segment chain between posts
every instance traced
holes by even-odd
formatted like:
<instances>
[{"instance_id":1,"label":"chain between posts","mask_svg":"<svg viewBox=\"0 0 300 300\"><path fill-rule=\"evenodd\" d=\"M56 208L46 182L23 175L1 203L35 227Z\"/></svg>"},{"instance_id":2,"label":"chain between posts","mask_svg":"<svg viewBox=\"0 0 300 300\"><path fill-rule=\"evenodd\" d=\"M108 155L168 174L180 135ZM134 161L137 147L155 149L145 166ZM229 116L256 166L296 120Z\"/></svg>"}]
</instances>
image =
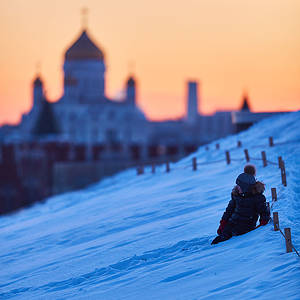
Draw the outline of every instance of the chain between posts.
<instances>
[{"instance_id":1,"label":"chain between posts","mask_svg":"<svg viewBox=\"0 0 300 300\"><path fill-rule=\"evenodd\" d=\"M209 161L203 162L199 162L192 160L192 169L194 169L196 167L204 165L208 165L223 162L227 160L221 159L219 160ZM236 161L241 162L245 160L244 158L231 158L230 156L230 161ZM190 168L190 164L186 166L173 168L173 170L186 169ZM165 162L166 166L166 172L169 173L170 171L169 162ZM251 160L263 161L263 159L261 158L255 158L251 157ZM268 163L272 165L277 165L279 164L268 160L267 161ZM144 173L142 172L137 172L139 173L139 175ZM141 166L137 168L142 168ZM195 156L193 159L196 158ZM155 173L155 170L154 172L151 173ZM152 166L153 168L153 163Z\"/></svg>"},{"instance_id":2,"label":"chain between posts","mask_svg":"<svg viewBox=\"0 0 300 300\"><path fill-rule=\"evenodd\" d=\"M273 145L271 147L274 147L278 145L279 146L287 144L298 143L300 143L300 140L289 140L291 141L280 142L276 142L276 144L273 140ZM249 147L251 146L247 147L251 149L258 148L262 148L267 146L270 147L270 145L268 141L268 144L260 145L256 145ZM233 150L239 148L239 146L234 147L228 149L230 150Z\"/></svg>"},{"instance_id":3,"label":"chain between posts","mask_svg":"<svg viewBox=\"0 0 300 300\"><path fill-rule=\"evenodd\" d=\"M274 219L276 214L277 219L276 223L275 225L274 220L270 217L274 224L274 229L280 231L286 242L287 252L291 252L290 247L294 250L296 254L300 257L299 253L293 244L290 236L289 238L284 234L279 226L278 213L274 213ZM264 151L262 153L262 158L255 158L251 157L252 160L256 160L263 161L265 166L267 166L267 163L274 165L279 165L281 172L285 174L285 169L284 162L280 156L278 159L278 163L273 162L266 159L266 155ZM199 163L197 161L197 157L192 157L192 168L195 172L198 166L224 162L224 159ZM228 150L225 152L226 156L225 162L230 165L230 161L244 161L244 158L230 158L230 154ZM270 212L273 208L273 206L277 200L276 188L272 188L272 203L270 208L269 202ZM137 168L137 175L144 174L144 166L142 165ZM167 173L171 171L170 165L168 161L165 164ZM174 168L173 170L184 169L191 168L188 164L187 166L179 167ZM155 164L152 164L152 173L155 174ZM290 228L285 228L285 232L290 235ZM271 138L270 143L270 148L274 146L273 140ZM219 144L217 144L218 151L220 148ZM285 183L283 182L284 186L286 186L286 178ZM237 146L241 147L241 143ZM249 154L248 157L249 160ZM247 153L248 155L248 150ZM247 154L246 157L247 159ZM289 251L288 249L289 246Z\"/></svg>"},{"instance_id":4,"label":"chain between posts","mask_svg":"<svg viewBox=\"0 0 300 300\"><path fill-rule=\"evenodd\" d=\"M273 219L270 215L270 218L274 225L274 230L276 231L280 231L280 232L285 239L287 245L288 242L292 248L296 253L298 256L299 257L300 257L299 253L292 243L291 239L291 237L289 241L288 239L284 233L282 231L280 227L279 222L278 212L273 212ZM272 200L272 204L270 210L271 213L273 206L276 201L277 203L277 195L276 188L271 188ZM293 252L291 251L286 251L289 252ZM289 231L290 233L290 228Z\"/></svg>"},{"instance_id":5,"label":"chain between posts","mask_svg":"<svg viewBox=\"0 0 300 300\"><path fill-rule=\"evenodd\" d=\"M279 164L268 160L267 159L268 164L277 165Z\"/></svg>"},{"instance_id":6,"label":"chain between posts","mask_svg":"<svg viewBox=\"0 0 300 300\"><path fill-rule=\"evenodd\" d=\"M298 256L299 258L300 256L300 254L299 253L294 246L290 240L290 244L292 248L296 253ZM279 230L282 235L285 239L286 241L287 239L285 235L280 228L279 226L278 228Z\"/></svg>"},{"instance_id":7,"label":"chain between posts","mask_svg":"<svg viewBox=\"0 0 300 300\"><path fill-rule=\"evenodd\" d=\"M198 166L200 166L224 162L224 159L216 160L215 161L197 162L197 158L196 156L192 158L192 170L197 172ZM286 176L286 172L284 162L281 156L278 159L278 164L281 172L282 184L287 187ZM265 168L268 164L273 165L277 165L277 163L266 159L266 151L261 151L262 156L261 158L251 157L251 160L262 161ZM233 161L238 161L240 162L245 160L242 158L231 158L229 150L225 150L225 162L229 165ZM141 165L137 167L137 175L141 175L144 174L144 167L145 166ZM165 172L169 173L171 170L169 161L167 161L164 163L166 167ZM249 162L250 160L248 149L244 149L246 162ZM174 169L172 170L186 169L190 168L190 164L185 166L172 168ZM269 137L269 146L272 147L275 145L272 137ZM155 166L152 162L152 174L155 174ZM220 144L216 144L216 149L219 150L220 148ZM239 141L238 148L243 144ZM208 150L207 147L206 145L206 150Z\"/></svg>"}]
</instances>

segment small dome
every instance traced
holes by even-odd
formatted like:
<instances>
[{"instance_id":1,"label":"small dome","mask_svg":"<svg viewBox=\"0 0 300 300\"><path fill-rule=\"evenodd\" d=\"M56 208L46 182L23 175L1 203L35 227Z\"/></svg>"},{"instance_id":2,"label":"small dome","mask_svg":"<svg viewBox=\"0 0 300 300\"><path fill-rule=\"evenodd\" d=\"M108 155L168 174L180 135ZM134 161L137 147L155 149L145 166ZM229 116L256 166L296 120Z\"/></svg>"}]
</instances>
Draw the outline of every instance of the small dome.
<instances>
[{"instance_id":1,"label":"small dome","mask_svg":"<svg viewBox=\"0 0 300 300\"><path fill-rule=\"evenodd\" d=\"M127 86L135 86L135 81L133 76L130 76L127 81Z\"/></svg>"},{"instance_id":2,"label":"small dome","mask_svg":"<svg viewBox=\"0 0 300 300\"><path fill-rule=\"evenodd\" d=\"M89 37L86 31L84 30L79 37L66 52L65 55L65 60L71 61L74 60L98 60L103 61L104 59L104 55L103 53L95 44Z\"/></svg>"},{"instance_id":3,"label":"small dome","mask_svg":"<svg viewBox=\"0 0 300 300\"><path fill-rule=\"evenodd\" d=\"M41 87L43 84L39 76L37 76L33 82L33 85L36 87Z\"/></svg>"}]
</instances>

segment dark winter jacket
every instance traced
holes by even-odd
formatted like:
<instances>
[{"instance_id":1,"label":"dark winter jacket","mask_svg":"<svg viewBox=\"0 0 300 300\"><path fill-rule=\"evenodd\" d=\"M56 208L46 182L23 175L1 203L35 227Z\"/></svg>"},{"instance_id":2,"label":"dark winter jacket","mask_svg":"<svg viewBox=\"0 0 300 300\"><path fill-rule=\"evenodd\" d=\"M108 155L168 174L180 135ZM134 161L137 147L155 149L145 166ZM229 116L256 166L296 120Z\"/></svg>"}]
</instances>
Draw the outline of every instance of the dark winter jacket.
<instances>
[{"instance_id":1,"label":"dark winter jacket","mask_svg":"<svg viewBox=\"0 0 300 300\"><path fill-rule=\"evenodd\" d=\"M240 175L237 180L237 184L234 188L231 195L231 199L224 213L220 222L220 225L217 231L218 235L212 242L214 244L228 240L234 235L239 235L244 234L254 229L255 229L258 218L260 216L260 225L266 225L270 218L270 212L269 208L266 204L266 199L263 193L265 189L265 185L261 182L257 181L252 185L253 180L249 177ZM245 183L242 187L238 184L240 179ZM247 178L250 178L251 182L245 182Z\"/></svg>"},{"instance_id":2,"label":"dark winter jacket","mask_svg":"<svg viewBox=\"0 0 300 300\"><path fill-rule=\"evenodd\" d=\"M249 193L243 194L232 193L232 198L229 203L221 219L233 224L238 225L246 226L251 230L255 228L258 219L258 215L263 220L268 222L270 217L270 212L266 204L266 197L262 194L256 194L254 195Z\"/></svg>"}]
</instances>

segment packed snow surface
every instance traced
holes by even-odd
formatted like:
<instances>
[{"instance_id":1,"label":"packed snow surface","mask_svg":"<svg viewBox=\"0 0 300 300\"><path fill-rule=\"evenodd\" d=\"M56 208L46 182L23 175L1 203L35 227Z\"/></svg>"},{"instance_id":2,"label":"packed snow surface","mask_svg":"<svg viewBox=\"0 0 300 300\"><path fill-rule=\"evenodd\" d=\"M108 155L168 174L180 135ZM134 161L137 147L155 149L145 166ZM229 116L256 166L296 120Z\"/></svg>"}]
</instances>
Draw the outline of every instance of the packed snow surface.
<instances>
[{"instance_id":1,"label":"packed snow surface","mask_svg":"<svg viewBox=\"0 0 300 300\"><path fill-rule=\"evenodd\" d=\"M273 211L278 211L281 228L292 227L292 239L296 249L300 249L300 111L267 119L242 133L220 140L220 151L212 143L208 152L203 146L194 154L171 166L171 173L166 173L165 166L160 166L153 175L148 167L143 175L137 177L135 169L130 169L83 190L54 197L43 203L13 215L0 218L0 299L7 299L273 299L300 299L300 259L295 252L285 254L285 241L280 233L274 231L271 223L244 235L236 237L214 246L210 244L215 235L222 214L230 198L230 194L236 178L245 164L243 149L247 148L251 158L261 158L261 151L265 149L268 161L277 162L278 156L284 158L287 174L287 187L282 186L279 167L273 164L263 167L261 160L250 160L258 166L257 178L265 183L267 200L271 201L270 188L277 187L278 200L273 207ZM232 164L226 165L224 150L230 150ZM199 164L197 172L192 170L192 159L196 155ZM268 147L268 136L274 136L275 147ZM242 148L236 148L237 140L243 141Z\"/></svg>"}]
</instances>

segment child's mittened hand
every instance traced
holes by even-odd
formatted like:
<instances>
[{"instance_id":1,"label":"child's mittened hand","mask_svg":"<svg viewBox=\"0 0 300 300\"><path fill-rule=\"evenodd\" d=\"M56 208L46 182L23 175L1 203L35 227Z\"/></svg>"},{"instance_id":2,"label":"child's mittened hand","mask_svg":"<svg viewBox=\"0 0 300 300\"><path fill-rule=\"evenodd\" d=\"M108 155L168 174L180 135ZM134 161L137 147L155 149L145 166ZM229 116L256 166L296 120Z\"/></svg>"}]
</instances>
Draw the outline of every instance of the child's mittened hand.
<instances>
[{"instance_id":1,"label":"child's mittened hand","mask_svg":"<svg viewBox=\"0 0 300 300\"><path fill-rule=\"evenodd\" d=\"M260 225L262 225L263 226L268 224L268 220L260 219Z\"/></svg>"}]
</instances>

